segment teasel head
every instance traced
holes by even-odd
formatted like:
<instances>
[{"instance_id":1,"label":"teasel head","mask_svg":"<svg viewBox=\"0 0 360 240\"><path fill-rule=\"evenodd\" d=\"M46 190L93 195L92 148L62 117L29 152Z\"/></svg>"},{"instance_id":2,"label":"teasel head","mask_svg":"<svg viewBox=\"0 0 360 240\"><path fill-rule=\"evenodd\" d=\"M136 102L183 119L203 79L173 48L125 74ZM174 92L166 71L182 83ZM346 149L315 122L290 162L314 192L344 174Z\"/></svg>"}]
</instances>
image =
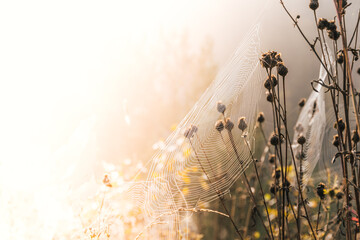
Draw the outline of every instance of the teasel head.
<instances>
[{"instance_id":1,"label":"teasel head","mask_svg":"<svg viewBox=\"0 0 360 240\"><path fill-rule=\"evenodd\" d=\"M217 108L218 112L222 113L223 115L226 110L226 107L220 100L217 104Z\"/></svg>"},{"instance_id":2,"label":"teasel head","mask_svg":"<svg viewBox=\"0 0 360 240\"><path fill-rule=\"evenodd\" d=\"M321 30L326 29L324 28L328 28L329 24L328 20L324 18L320 18L318 21L317 27Z\"/></svg>"},{"instance_id":3,"label":"teasel head","mask_svg":"<svg viewBox=\"0 0 360 240\"><path fill-rule=\"evenodd\" d=\"M227 118L225 121L225 129L229 130L227 131L232 131L233 127L234 127L234 123L232 122L230 118Z\"/></svg>"},{"instance_id":4,"label":"teasel head","mask_svg":"<svg viewBox=\"0 0 360 240\"><path fill-rule=\"evenodd\" d=\"M268 102L273 102L273 96L271 92L267 91L266 94L266 98Z\"/></svg>"},{"instance_id":5,"label":"teasel head","mask_svg":"<svg viewBox=\"0 0 360 240\"><path fill-rule=\"evenodd\" d=\"M310 4L309 5L310 9L314 10L315 11L319 6L318 0L310 0Z\"/></svg>"},{"instance_id":6,"label":"teasel head","mask_svg":"<svg viewBox=\"0 0 360 240\"><path fill-rule=\"evenodd\" d=\"M335 147L339 147L340 143L340 140L338 135L337 134L333 136L333 140L332 143Z\"/></svg>"},{"instance_id":7,"label":"teasel head","mask_svg":"<svg viewBox=\"0 0 360 240\"><path fill-rule=\"evenodd\" d=\"M337 57L336 59L337 63L342 64L344 61L344 55L342 50L338 52Z\"/></svg>"},{"instance_id":8,"label":"teasel head","mask_svg":"<svg viewBox=\"0 0 360 240\"><path fill-rule=\"evenodd\" d=\"M300 100L298 104L300 108L304 107L305 103L306 103L306 99L304 98L300 99Z\"/></svg>"},{"instance_id":9,"label":"teasel head","mask_svg":"<svg viewBox=\"0 0 360 240\"><path fill-rule=\"evenodd\" d=\"M324 183L319 183L317 187L317 194L320 198L321 200L325 199L326 193L326 187Z\"/></svg>"},{"instance_id":10,"label":"teasel head","mask_svg":"<svg viewBox=\"0 0 360 240\"><path fill-rule=\"evenodd\" d=\"M352 137L351 138L354 144L357 144L360 140L360 138L358 132L355 130L353 130L352 133Z\"/></svg>"},{"instance_id":11,"label":"teasel head","mask_svg":"<svg viewBox=\"0 0 360 240\"><path fill-rule=\"evenodd\" d=\"M274 132L270 138L270 144L274 146L278 145L280 141L278 135L277 136Z\"/></svg>"},{"instance_id":12,"label":"teasel head","mask_svg":"<svg viewBox=\"0 0 360 240\"><path fill-rule=\"evenodd\" d=\"M224 122L223 120L218 120L215 125L215 129L220 132L222 132L223 131L225 127Z\"/></svg>"},{"instance_id":13,"label":"teasel head","mask_svg":"<svg viewBox=\"0 0 360 240\"><path fill-rule=\"evenodd\" d=\"M263 112L259 112L258 116L257 117L257 122L261 124L262 123L265 121L264 113Z\"/></svg>"},{"instance_id":14,"label":"teasel head","mask_svg":"<svg viewBox=\"0 0 360 240\"><path fill-rule=\"evenodd\" d=\"M285 66L283 62L278 62L277 65L277 71L280 76L285 77L287 75L288 71L287 67Z\"/></svg>"},{"instance_id":15,"label":"teasel head","mask_svg":"<svg viewBox=\"0 0 360 240\"><path fill-rule=\"evenodd\" d=\"M339 118L337 122L334 123L334 128L340 130L338 131L343 132L345 130L346 126L346 125L342 118Z\"/></svg>"},{"instance_id":16,"label":"teasel head","mask_svg":"<svg viewBox=\"0 0 360 240\"><path fill-rule=\"evenodd\" d=\"M298 144L303 145L305 144L306 140L306 138L305 137L301 135L302 136L299 136L297 140Z\"/></svg>"},{"instance_id":17,"label":"teasel head","mask_svg":"<svg viewBox=\"0 0 360 240\"><path fill-rule=\"evenodd\" d=\"M241 117L240 119L239 117L238 124L238 128L242 131L244 131L247 127L246 119L245 117Z\"/></svg>"}]
</instances>

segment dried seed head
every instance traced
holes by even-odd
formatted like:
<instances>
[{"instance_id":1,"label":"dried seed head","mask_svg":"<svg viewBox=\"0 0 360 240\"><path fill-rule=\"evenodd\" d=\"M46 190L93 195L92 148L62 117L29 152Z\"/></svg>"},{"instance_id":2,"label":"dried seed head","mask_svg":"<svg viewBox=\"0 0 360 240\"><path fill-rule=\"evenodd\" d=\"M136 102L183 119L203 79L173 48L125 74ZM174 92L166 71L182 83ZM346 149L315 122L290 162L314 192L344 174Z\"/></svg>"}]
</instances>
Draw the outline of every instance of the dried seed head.
<instances>
[{"instance_id":1,"label":"dried seed head","mask_svg":"<svg viewBox=\"0 0 360 240\"><path fill-rule=\"evenodd\" d=\"M334 128L337 129L342 132L345 130L346 125L341 117L338 121L339 122L335 122L334 124Z\"/></svg>"},{"instance_id":2,"label":"dried seed head","mask_svg":"<svg viewBox=\"0 0 360 240\"><path fill-rule=\"evenodd\" d=\"M335 197L335 189L330 189L329 192L328 192L330 197L333 198Z\"/></svg>"},{"instance_id":3,"label":"dried seed head","mask_svg":"<svg viewBox=\"0 0 360 240\"><path fill-rule=\"evenodd\" d=\"M358 68L357 72L360 76L360 68Z\"/></svg>"},{"instance_id":4,"label":"dried seed head","mask_svg":"<svg viewBox=\"0 0 360 240\"><path fill-rule=\"evenodd\" d=\"M228 129L226 130L231 131L233 129L234 125L234 123L229 119L231 118L227 118L225 122L225 129Z\"/></svg>"},{"instance_id":5,"label":"dried seed head","mask_svg":"<svg viewBox=\"0 0 360 240\"><path fill-rule=\"evenodd\" d=\"M332 144L336 147L338 147L340 144L340 140L338 135L334 135L333 138Z\"/></svg>"},{"instance_id":6,"label":"dried seed head","mask_svg":"<svg viewBox=\"0 0 360 240\"><path fill-rule=\"evenodd\" d=\"M300 99L300 100L298 104L301 108L304 107L305 103L306 103L306 99L304 98Z\"/></svg>"},{"instance_id":7,"label":"dried seed head","mask_svg":"<svg viewBox=\"0 0 360 240\"><path fill-rule=\"evenodd\" d=\"M277 71L279 75L285 77L287 75L288 71L287 67L285 66L283 62L278 62L277 67Z\"/></svg>"},{"instance_id":8,"label":"dried seed head","mask_svg":"<svg viewBox=\"0 0 360 240\"><path fill-rule=\"evenodd\" d=\"M317 194L320 198L321 200L325 199L326 189L326 187L324 183L319 183L317 187Z\"/></svg>"},{"instance_id":9,"label":"dried seed head","mask_svg":"<svg viewBox=\"0 0 360 240\"><path fill-rule=\"evenodd\" d=\"M278 84L277 77L276 79L275 75L271 75L271 78L269 77L265 80L264 85L265 88L269 90L273 87L274 87Z\"/></svg>"},{"instance_id":10,"label":"dried seed head","mask_svg":"<svg viewBox=\"0 0 360 240\"><path fill-rule=\"evenodd\" d=\"M357 131L355 130L353 130L352 133L352 137L351 138L352 140L355 144L359 142L360 140L360 138Z\"/></svg>"},{"instance_id":11,"label":"dried seed head","mask_svg":"<svg viewBox=\"0 0 360 240\"><path fill-rule=\"evenodd\" d=\"M215 129L220 132L223 131L225 126L224 125L224 121L222 120L218 120L215 125Z\"/></svg>"},{"instance_id":12,"label":"dried seed head","mask_svg":"<svg viewBox=\"0 0 360 240\"><path fill-rule=\"evenodd\" d=\"M217 104L217 108L218 112L222 113L223 115L226 110L226 106L223 104L222 103L220 100Z\"/></svg>"},{"instance_id":13,"label":"dried seed head","mask_svg":"<svg viewBox=\"0 0 360 240\"><path fill-rule=\"evenodd\" d=\"M270 154L269 157L269 162L273 164L274 163L275 163L276 158L275 154Z\"/></svg>"},{"instance_id":14,"label":"dried seed head","mask_svg":"<svg viewBox=\"0 0 360 240\"><path fill-rule=\"evenodd\" d=\"M273 102L273 96L271 92L266 92L266 97L267 101L272 102Z\"/></svg>"},{"instance_id":15,"label":"dried seed head","mask_svg":"<svg viewBox=\"0 0 360 240\"><path fill-rule=\"evenodd\" d=\"M273 132L273 134L270 139L271 146L272 145L274 145L275 146L279 144L279 137L275 134Z\"/></svg>"},{"instance_id":16,"label":"dried seed head","mask_svg":"<svg viewBox=\"0 0 360 240\"><path fill-rule=\"evenodd\" d=\"M297 142L301 145L305 144L306 140L306 138L305 137L301 135L301 136L298 137Z\"/></svg>"},{"instance_id":17,"label":"dried seed head","mask_svg":"<svg viewBox=\"0 0 360 240\"><path fill-rule=\"evenodd\" d=\"M340 200L341 199L343 198L344 194L343 192L339 191L336 193L336 198Z\"/></svg>"},{"instance_id":18,"label":"dried seed head","mask_svg":"<svg viewBox=\"0 0 360 240\"><path fill-rule=\"evenodd\" d=\"M328 27L329 23L327 19L323 18L320 18L318 21L318 25L317 25L320 30L322 30Z\"/></svg>"},{"instance_id":19,"label":"dried seed head","mask_svg":"<svg viewBox=\"0 0 360 240\"><path fill-rule=\"evenodd\" d=\"M257 120L259 123L263 123L265 120L264 113L262 112L261 111L258 115Z\"/></svg>"},{"instance_id":20,"label":"dried seed head","mask_svg":"<svg viewBox=\"0 0 360 240\"><path fill-rule=\"evenodd\" d=\"M335 40L333 41L337 41L338 40L340 36L340 32L335 30L336 31L328 31L328 34L329 38Z\"/></svg>"},{"instance_id":21,"label":"dried seed head","mask_svg":"<svg viewBox=\"0 0 360 240\"><path fill-rule=\"evenodd\" d=\"M337 63L342 64L344 61L344 56L343 51L339 51L337 55L337 60L336 58Z\"/></svg>"},{"instance_id":22,"label":"dried seed head","mask_svg":"<svg viewBox=\"0 0 360 240\"><path fill-rule=\"evenodd\" d=\"M272 176L276 178L276 179L280 179L281 175L281 171L279 168L274 171Z\"/></svg>"},{"instance_id":23,"label":"dried seed head","mask_svg":"<svg viewBox=\"0 0 360 240\"><path fill-rule=\"evenodd\" d=\"M241 117L240 119L239 117L238 124L238 128L242 131L244 131L247 127L247 125L245 117Z\"/></svg>"},{"instance_id":24,"label":"dried seed head","mask_svg":"<svg viewBox=\"0 0 360 240\"><path fill-rule=\"evenodd\" d=\"M263 56L260 58L260 62L262 66L263 67L267 69L270 68L270 69L276 66L277 61L276 58L277 52L273 51L270 51L261 55Z\"/></svg>"},{"instance_id":25,"label":"dried seed head","mask_svg":"<svg viewBox=\"0 0 360 240\"><path fill-rule=\"evenodd\" d=\"M273 184L272 184L270 188L270 192L275 195L278 190L277 186Z\"/></svg>"},{"instance_id":26,"label":"dried seed head","mask_svg":"<svg viewBox=\"0 0 360 240\"><path fill-rule=\"evenodd\" d=\"M310 9L315 10L319 7L319 5L318 0L311 0L309 5Z\"/></svg>"},{"instance_id":27,"label":"dried seed head","mask_svg":"<svg viewBox=\"0 0 360 240\"><path fill-rule=\"evenodd\" d=\"M195 125L191 125L190 127L185 130L184 135L185 137L189 139L193 137L193 136L198 130L198 129Z\"/></svg>"},{"instance_id":28,"label":"dried seed head","mask_svg":"<svg viewBox=\"0 0 360 240\"><path fill-rule=\"evenodd\" d=\"M281 53L277 53L275 56L276 61L278 62L282 62Z\"/></svg>"},{"instance_id":29,"label":"dried seed head","mask_svg":"<svg viewBox=\"0 0 360 240\"><path fill-rule=\"evenodd\" d=\"M335 22L336 21L332 20L328 22L327 29L329 31L336 31L337 27Z\"/></svg>"}]
</instances>

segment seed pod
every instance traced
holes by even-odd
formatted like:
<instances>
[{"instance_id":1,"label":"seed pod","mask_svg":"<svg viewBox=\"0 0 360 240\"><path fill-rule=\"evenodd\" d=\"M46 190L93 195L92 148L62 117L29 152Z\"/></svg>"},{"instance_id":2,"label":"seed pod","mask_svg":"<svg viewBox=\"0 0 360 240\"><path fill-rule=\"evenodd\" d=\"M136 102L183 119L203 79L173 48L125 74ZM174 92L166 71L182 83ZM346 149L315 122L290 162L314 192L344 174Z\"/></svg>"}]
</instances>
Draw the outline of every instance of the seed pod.
<instances>
[{"instance_id":1,"label":"seed pod","mask_svg":"<svg viewBox=\"0 0 360 240\"><path fill-rule=\"evenodd\" d=\"M263 67L269 69L267 68L271 68L275 67L276 63L277 63L276 58L277 52L273 51L270 51L261 55L263 56L260 58L260 62L262 66Z\"/></svg>"},{"instance_id":2,"label":"seed pod","mask_svg":"<svg viewBox=\"0 0 360 240\"><path fill-rule=\"evenodd\" d=\"M351 137L352 140L355 144L359 142L360 140L360 138L357 131L355 130L353 130L352 133L352 139Z\"/></svg>"},{"instance_id":3,"label":"seed pod","mask_svg":"<svg viewBox=\"0 0 360 240\"><path fill-rule=\"evenodd\" d=\"M245 117L241 117L240 119L239 117L238 124L238 128L242 131L244 131L247 127L247 125Z\"/></svg>"},{"instance_id":4,"label":"seed pod","mask_svg":"<svg viewBox=\"0 0 360 240\"><path fill-rule=\"evenodd\" d=\"M275 179L280 179L281 175L281 170L280 169L276 169L273 173L273 177L277 178Z\"/></svg>"},{"instance_id":5,"label":"seed pod","mask_svg":"<svg viewBox=\"0 0 360 240\"><path fill-rule=\"evenodd\" d=\"M274 145L275 146L279 144L279 137L275 134L273 134L270 139L271 146L272 145Z\"/></svg>"},{"instance_id":6,"label":"seed pod","mask_svg":"<svg viewBox=\"0 0 360 240\"><path fill-rule=\"evenodd\" d=\"M231 131L233 129L234 125L234 123L229 119L231 118L227 118L225 122L225 129L228 129L226 130Z\"/></svg>"},{"instance_id":7,"label":"seed pod","mask_svg":"<svg viewBox=\"0 0 360 240\"><path fill-rule=\"evenodd\" d=\"M338 147L340 144L340 140L338 135L334 135L333 138L332 144L336 147Z\"/></svg>"},{"instance_id":8,"label":"seed pod","mask_svg":"<svg viewBox=\"0 0 360 240\"><path fill-rule=\"evenodd\" d=\"M222 113L223 115L226 110L226 106L223 104L222 103L220 100L217 104L217 108L218 112Z\"/></svg>"},{"instance_id":9,"label":"seed pod","mask_svg":"<svg viewBox=\"0 0 360 240\"><path fill-rule=\"evenodd\" d=\"M341 117L337 122L334 123L334 128L337 129L342 132L345 130L346 125Z\"/></svg>"},{"instance_id":10,"label":"seed pod","mask_svg":"<svg viewBox=\"0 0 360 240\"><path fill-rule=\"evenodd\" d=\"M260 112L258 115L257 120L259 123L263 123L265 120L265 118L263 112Z\"/></svg>"},{"instance_id":11,"label":"seed pod","mask_svg":"<svg viewBox=\"0 0 360 240\"><path fill-rule=\"evenodd\" d=\"M266 92L266 97L267 101L272 102L273 102L273 96L271 92Z\"/></svg>"},{"instance_id":12,"label":"seed pod","mask_svg":"<svg viewBox=\"0 0 360 240\"><path fill-rule=\"evenodd\" d=\"M223 131L225 126L224 125L224 121L222 120L218 120L215 125L215 129L220 132Z\"/></svg>"},{"instance_id":13,"label":"seed pod","mask_svg":"<svg viewBox=\"0 0 360 240\"><path fill-rule=\"evenodd\" d=\"M319 183L317 187L317 194L320 198L321 200L325 199L326 189L326 187L324 183Z\"/></svg>"},{"instance_id":14,"label":"seed pod","mask_svg":"<svg viewBox=\"0 0 360 240\"><path fill-rule=\"evenodd\" d=\"M322 30L328 27L329 25L329 24L328 20L324 18L320 18L318 21L318 24L317 25L320 30Z\"/></svg>"},{"instance_id":15,"label":"seed pod","mask_svg":"<svg viewBox=\"0 0 360 240\"><path fill-rule=\"evenodd\" d=\"M319 7L319 5L318 0L311 0L309 5L310 9L315 10Z\"/></svg>"},{"instance_id":16,"label":"seed pod","mask_svg":"<svg viewBox=\"0 0 360 240\"><path fill-rule=\"evenodd\" d=\"M339 51L337 55L337 60L336 58L337 63L342 64L344 61L344 55L342 51Z\"/></svg>"},{"instance_id":17,"label":"seed pod","mask_svg":"<svg viewBox=\"0 0 360 240\"><path fill-rule=\"evenodd\" d=\"M304 107L305 103L306 103L306 99L304 98L300 99L300 100L298 104L301 108Z\"/></svg>"},{"instance_id":18,"label":"seed pod","mask_svg":"<svg viewBox=\"0 0 360 240\"><path fill-rule=\"evenodd\" d=\"M297 142L301 145L305 144L306 140L306 138L305 137L301 135L301 136L298 137Z\"/></svg>"},{"instance_id":19,"label":"seed pod","mask_svg":"<svg viewBox=\"0 0 360 240\"><path fill-rule=\"evenodd\" d=\"M282 62L281 53L277 53L279 54L276 54L275 58L277 62Z\"/></svg>"},{"instance_id":20,"label":"seed pod","mask_svg":"<svg viewBox=\"0 0 360 240\"><path fill-rule=\"evenodd\" d=\"M273 164L274 163L275 163L276 158L275 154L271 154L270 156L269 154L269 162Z\"/></svg>"}]
</instances>

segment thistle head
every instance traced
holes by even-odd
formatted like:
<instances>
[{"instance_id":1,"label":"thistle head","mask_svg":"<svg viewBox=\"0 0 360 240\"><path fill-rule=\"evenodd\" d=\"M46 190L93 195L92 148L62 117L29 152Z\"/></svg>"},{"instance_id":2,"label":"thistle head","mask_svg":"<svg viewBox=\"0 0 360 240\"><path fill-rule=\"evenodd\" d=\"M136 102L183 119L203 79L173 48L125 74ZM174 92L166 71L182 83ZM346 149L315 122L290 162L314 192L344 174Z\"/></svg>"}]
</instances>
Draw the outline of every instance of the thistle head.
<instances>
[{"instance_id":1,"label":"thistle head","mask_svg":"<svg viewBox=\"0 0 360 240\"><path fill-rule=\"evenodd\" d=\"M242 131L244 131L247 127L246 119L245 117L241 117L240 119L239 117L238 124L238 128Z\"/></svg>"},{"instance_id":2,"label":"thistle head","mask_svg":"<svg viewBox=\"0 0 360 240\"><path fill-rule=\"evenodd\" d=\"M334 128L337 129L342 132L345 130L346 125L342 118L339 118L337 122L334 123Z\"/></svg>"},{"instance_id":3,"label":"thistle head","mask_svg":"<svg viewBox=\"0 0 360 240\"><path fill-rule=\"evenodd\" d=\"M311 9L315 11L319 6L318 0L310 0L309 6L310 8Z\"/></svg>"},{"instance_id":4,"label":"thistle head","mask_svg":"<svg viewBox=\"0 0 360 240\"><path fill-rule=\"evenodd\" d=\"M320 18L318 21L317 27L321 30L322 30L328 27L329 25L329 24L328 20L324 18Z\"/></svg>"},{"instance_id":5,"label":"thistle head","mask_svg":"<svg viewBox=\"0 0 360 240\"><path fill-rule=\"evenodd\" d=\"M277 71L280 76L285 77L287 75L288 71L287 67L285 66L283 62L278 62L277 65Z\"/></svg>"},{"instance_id":6,"label":"thistle head","mask_svg":"<svg viewBox=\"0 0 360 240\"><path fill-rule=\"evenodd\" d=\"M297 140L298 144L303 145L305 144L306 140L306 138L305 137L301 135L302 136L299 136Z\"/></svg>"},{"instance_id":7,"label":"thistle head","mask_svg":"<svg viewBox=\"0 0 360 240\"><path fill-rule=\"evenodd\" d=\"M270 144L274 146L278 145L280 141L278 135L277 136L274 132L270 138Z\"/></svg>"},{"instance_id":8,"label":"thistle head","mask_svg":"<svg viewBox=\"0 0 360 240\"><path fill-rule=\"evenodd\" d=\"M340 140L338 135L337 134L333 136L332 144L336 147L338 147L340 144Z\"/></svg>"},{"instance_id":9,"label":"thistle head","mask_svg":"<svg viewBox=\"0 0 360 240\"><path fill-rule=\"evenodd\" d=\"M234 127L234 123L232 122L230 118L227 118L225 121L225 129L229 130L227 131L232 131L233 127Z\"/></svg>"}]
</instances>

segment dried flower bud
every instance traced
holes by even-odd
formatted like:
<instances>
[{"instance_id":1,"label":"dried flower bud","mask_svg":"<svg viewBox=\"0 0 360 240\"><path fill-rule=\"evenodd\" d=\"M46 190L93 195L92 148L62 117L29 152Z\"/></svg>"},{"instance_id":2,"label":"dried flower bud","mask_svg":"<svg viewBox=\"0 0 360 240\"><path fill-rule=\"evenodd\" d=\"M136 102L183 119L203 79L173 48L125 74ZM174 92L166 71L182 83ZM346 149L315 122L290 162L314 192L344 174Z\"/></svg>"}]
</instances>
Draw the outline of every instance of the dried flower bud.
<instances>
[{"instance_id":1,"label":"dried flower bud","mask_svg":"<svg viewBox=\"0 0 360 240\"><path fill-rule=\"evenodd\" d=\"M220 100L217 104L217 108L218 112L222 113L223 115L226 110L226 106L223 104L222 103Z\"/></svg>"},{"instance_id":2,"label":"dried flower bud","mask_svg":"<svg viewBox=\"0 0 360 240\"><path fill-rule=\"evenodd\" d=\"M277 186L273 184L272 184L270 188L270 192L275 195L278 190Z\"/></svg>"},{"instance_id":3,"label":"dried flower bud","mask_svg":"<svg viewBox=\"0 0 360 240\"><path fill-rule=\"evenodd\" d=\"M277 53L278 52L273 51L269 51L269 52L262 54L262 56L260 60L260 62L262 66L263 67L269 69L267 68L272 68L276 66L277 61L275 57L276 57Z\"/></svg>"},{"instance_id":4,"label":"dried flower bud","mask_svg":"<svg viewBox=\"0 0 360 240\"><path fill-rule=\"evenodd\" d=\"M335 40L333 41L337 41L338 40L340 36L340 32L338 31L328 31L328 34L329 38Z\"/></svg>"},{"instance_id":5,"label":"dried flower bud","mask_svg":"<svg viewBox=\"0 0 360 240\"><path fill-rule=\"evenodd\" d=\"M305 137L301 135L301 136L298 137L297 142L301 145L305 144L306 140L306 138Z\"/></svg>"},{"instance_id":6,"label":"dried flower bud","mask_svg":"<svg viewBox=\"0 0 360 240\"><path fill-rule=\"evenodd\" d=\"M339 200L343 198L344 194L344 193L340 191L336 193L336 198L339 199Z\"/></svg>"},{"instance_id":7,"label":"dried flower bud","mask_svg":"<svg viewBox=\"0 0 360 240\"><path fill-rule=\"evenodd\" d=\"M277 62L282 62L281 53L277 53L279 54L276 54L275 58Z\"/></svg>"},{"instance_id":8,"label":"dried flower bud","mask_svg":"<svg viewBox=\"0 0 360 240\"><path fill-rule=\"evenodd\" d=\"M272 102L273 102L273 96L271 92L266 92L266 97L267 101Z\"/></svg>"},{"instance_id":9,"label":"dried flower bud","mask_svg":"<svg viewBox=\"0 0 360 240\"><path fill-rule=\"evenodd\" d=\"M359 142L360 140L360 138L357 131L355 130L353 130L352 133L352 137L351 138L352 140L355 144Z\"/></svg>"},{"instance_id":10,"label":"dried flower bud","mask_svg":"<svg viewBox=\"0 0 360 240\"><path fill-rule=\"evenodd\" d=\"M244 131L247 127L247 125L245 117L241 117L240 119L239 117L238 124L238 128L242 131Z\"/></svg>"},{"instance_id":11,"label":"dried flower bud","mask_svg":"<svg viewBox=\"0 0 360 240\"><path fill-rule=\"evenodd\" d=\"M287 75L288 71L287 67L285 66L283 62L278 62L277 67L277 71L279 75L285 77Z\"/></svg>"},{"instance_id":12,"label":"dried flower bud","mask_svg":"<svg viewBox=\"0 0 360 240\"><path fill-rule=\"evenodd\" d=\"M274 163L275 163L276 158L275 154L271 154L270 156L269 154L269 162L273 164Z\"/></svg>"},{"instance_id":13,"label":"dried flower bud","mask_svg":"<svg viewBox=\"0 0 360 240\"><path fill-rule=\"evenodd\" d=\"M226 130L231 131L233 129L234 125L234 123L229 119L231 118L227 118L225 122L225 129L228 129Z\"/></svg>"},{"instance_id":14,"label":"dried flower bud","mask_svg":"<svg viewBox=\"0 0 360 240\"><path fill-rule=\"evenodd\" d=\"M319 7L319 5L318 0L311 0L309 5L310 9L315 10Z\"/></svg>"},{"instance_id":15,"label":"dried flower bud","mask_svg":"<svg viewBox=\"0 0 360 240\"><path fill-rule=\"evenodd\" d=\"M317 194L320 198L321 200L325 199L326 189L326 187L324 183L319 183L317 187Z\"/></svg>"},{"instance_id":16,"label":"dried flower bud","mask_svg":"<svg viewBox=\"0 0 360 240\"><path fill-rule=\"evenodd\" d=\"M279 144L279 137L275 134L273 134L270 139L271 146L272 145L274 145L275 146Z\"/></svg>"},{"instance_id":17,"label":"dried flower bud","mask_svg":"<svg viewBox=\"0 0 360 240\"><path fill-rule=\"evenodd\" d=\"M215 129L220 132L223 131L225 126L224 125L224 121L222 120L218 120L215 125Z\"/></svg>"},{"instance_id":18,"label":"dried flower bud","mask_svg":"<svg viewBox=\"0 0 360 240\"><path fill-rule=\"evenodd\" d=\"M338 52L336 61L338 62L336 63L342 64L344 61L344 56L342 51L340 51L341 52Z\"/></svg>"},{"instance_id":19,"label":"dried flower bud","mask_svg":"<svg viewBox=\"0 0 360 240\"><path fill-rule=\"evenodd\" d=\"M357 72L360 76L360 68L358 68Z\"/></svg>"},{"instance_id":20,"label":"dried flower bud","mask_svg":"<svg viewBox=\"0 0 360 240\"><path fill-rule=\"evenodd\" d=\"M336 31L337 27L335 22L336 21L332 20L328 22L327 29L329 31Z\"/></svg>"},{"instance_id":21,"label":"dried flower bud","mask_svg":"<svg viewBox=\"0 0 360 240\"><path fill-rule=\"evenodd\" d=\"M198 129L195 125L191 125L190 127L185 130L184 135L185 137L189 139L193 137L193 136L198 130Z\"/></svg>"},{"instance_id":22,"label":"dried flower bud","mask_svg":"<svg viewBox=\"0 0 360 240\"><path fill-rule=\"evenodd\" d=\"M281 171L279 168L274 171L272 176L276 178L276 179L280 179L281 175Z\"/></svg>"},{"instance_id":23,"label":"dried flower bud","mask_svg":"<svg viewBox=\"0 0 360 240\"><path fill-rule=\"evenodd\" d=\"M341 117L338 121L339 122L335 122L334 127L336 129L337 129L342 132L345 130L346 125Z\"/></svg>"},{"instance_id":24,"label":"dried flower bud","mask_svg":"<svg viewBox=\"0 0 360 240\"><path fill-rule=\"evenodd\" d=\"M334 135L333 138L332 144L336 147L338 147L340 144L340 140L338 135Z\"/></svg>"},{"instance_id":25,"label":"dried flower bud","mask_svg":"<svg viewBox=\"0 0 360 240\"><path fill-rule=\"evenodd\" d=\"M318 25L317 25L320 30L322 30L328 27L329 25L329 24L328 20L324 18L320 18L318 21Z\"/></svg>"},{"instance_id":26,"label":"dried flower bud","mask_svg":"<svg viewBox=\"0 0 360 240\"><path fill-rule=\"evenodd\" d=\"M263 123L265 120L264 113L262 112L261 111L258 115L257 120L259 123Z\"/></svg>"},{"instance_id":27,"label":"dried flower bud","mask_svg":"<svg viewBox=\"0 0 360 240\"><path fill-rule=\"evenodd\" d=\"M273 87L274 87L278 84L277 77L276 79L275 75L271 75L271 78L268 77L265 81L264 83L264 87L269 90Z\"/></svg>"},{"instance_id":28,"label":"dried flower bud","mask_svg":"<svg viewBox=\"0 0 360 240\"><path fill-rule=\"evenodd\" d=\"M306 103L306 99L304 98L302 98L299 102L298 104L301 108L304 107L305 103Z\"/></svg>"}]
</instances>

